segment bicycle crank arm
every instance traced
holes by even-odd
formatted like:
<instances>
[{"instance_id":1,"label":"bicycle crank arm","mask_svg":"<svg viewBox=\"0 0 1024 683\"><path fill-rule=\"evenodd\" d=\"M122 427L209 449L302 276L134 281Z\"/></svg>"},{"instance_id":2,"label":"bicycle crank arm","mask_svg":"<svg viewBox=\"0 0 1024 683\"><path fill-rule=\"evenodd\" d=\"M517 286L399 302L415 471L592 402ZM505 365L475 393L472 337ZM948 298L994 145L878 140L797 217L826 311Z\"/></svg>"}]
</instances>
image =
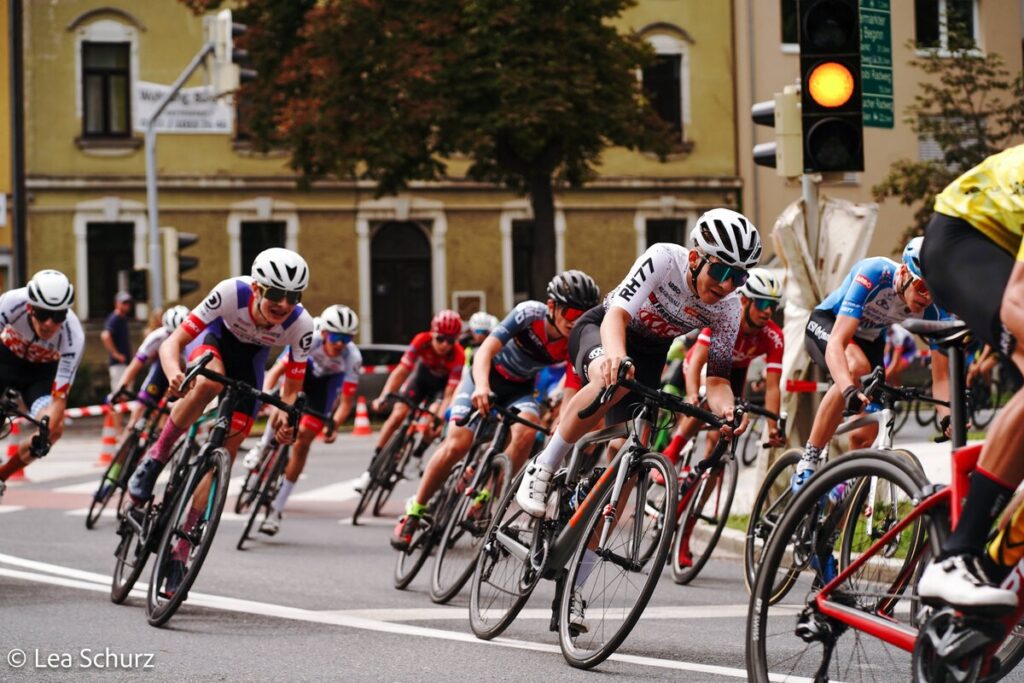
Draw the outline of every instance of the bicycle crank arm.
<instances>
[{"instance_id":1,"label":"bicycle crank arm","mask_svg":"<svg viewBox=\"0 0 1024 683\"><path fill-rule=\"evenodd\" d=\"M609 550L605 549L597 549L596 554L601 558L610 562L615 565L628 571L639 572L643 567L642 563L632 561Z\"/></svg>"},{"instance_id":2,"label":"bicycle crank arm","mask_svg":"<svg viewBox=\"0 0 1024 683\"><path fill-rule=\"evenodd\" d=\"M526 546L520 543L512 537L504 532L499 528L495 533L495 538L502 547L514 557L521 562L527 562L531 550Z\"/></svg>"}]
</instances>

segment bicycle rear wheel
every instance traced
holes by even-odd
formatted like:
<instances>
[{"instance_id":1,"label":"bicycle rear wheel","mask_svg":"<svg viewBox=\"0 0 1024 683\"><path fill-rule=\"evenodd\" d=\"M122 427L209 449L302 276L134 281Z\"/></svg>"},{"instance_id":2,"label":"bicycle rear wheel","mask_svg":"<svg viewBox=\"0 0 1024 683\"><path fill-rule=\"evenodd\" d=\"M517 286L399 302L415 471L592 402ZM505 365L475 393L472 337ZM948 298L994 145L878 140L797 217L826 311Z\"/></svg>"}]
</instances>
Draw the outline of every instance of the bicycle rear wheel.
<instances>
[{"instance_id":1,"label":"bicycle rear wheel","mask_svg":"<svg viewBox=\"0 0 1024 683\"><path fill-rule=\"evenodd\" d=\"M506 454L497 454L492 458L487 470L480 479L480 485L476 491L467 491L458 497L438 545L433 568L430 596L433 602L440 604L446 603L460 591L473 572L478 554L495 508L504 495L507 487L512 478L512 463Z\"/></svg>"},{"instance_id":2,"label":"bicycle rear wheel","mask_svg":"<svg viewBox=\"0 0 1024 683\"><path fill-rule=\"evenodd\" d=\"M737 483L738 465L735 458L727 456L725 460L710 470L702 477L682 514L676 528L670 559L674 583L685 585L697 577L709 559L727 523Z\"/></svg>"},{"instance_id":3,"label":"bicycle rear wheel","mask_svg":"<svg viewBox=\"0 0 1024 683\"><path fill-rule=\"evenodd\" d=\"M859 621L883 627L915 630L918 604L911 581L928 546L936 552L943 536L944 511L940 507L921 515L912 505L928 482L924 475L904 458L884 451L866 450L830 463L815 474L792 502L765 548L754 586L747 624L747 666L751 680L762 682L800 676L816 680L877 681L911 669L911 653L823 614L818 607L819 592L836 577L836 554L841 552L841 537L848 515L865 516L872 499L849 497L837 503L828 498L836 486L851 481L877 479L875 489L887 491L909 532L916 527L922 531L918 543L911 542L912 533L903 534L898 547L872 545L870 558L823 598L840 610L855 610ZM792 591L776 601L775 590L781 577L794 574Z\"/></svg>"},{"instance_id":4,"label":"bicycle rear wheel","mask_svg":"<svg viewBox=\"0 0 1024 683\"><path fill-rule=\"evenodd\" d=\"M217 448L200 459L200 465L191 471L189 479L174 500L174 512L162 535L150 582L147 603L147 614L150 625L161 626L171 618L185 599L200 570L213 541L227 497L230 457L224 448ZM205 500L199 501L202 507L194 526L189 524L189 514L193 507L193 498L202 481L210 476L209 492ZM173 592L168 591L167 580L177 571L174 565L178 562L183 563L180 583Z\"/></svg>"},{"instance_id":5,"label":"bicycle rear wheel","mask_svg":"<svg viewBox=\"0 0 1024 683\"><path fill-rule=\"evenodd\" d=\"M455 483L461 479L464 466L464 461L453 469L445 483L432 497L407 550L398 552L394 571L393 584L396 589L402 590L408 586L424 565L442 535L450 510L456 503Z\"/></svg>"},{"instance_id":6,"label":"bicycle rear wheel","mask_svg":"<svg viewBox=\"0 0 1024 683\"><path fill-rule=\"evenodd\" d=\"M376 493L392 451L392 440L396 437L392 437L382 450L372 458L369 469L370 477L362 492L352 516L352 525L358 525L358 519L368 506Z\"/></svg>"},{"instance_id":7,"label":"bicycle rear wheel","mask_svg":"<svg viewBox=\"0 0 1024 683\"><path fill-rule=\"evenodd\" d=\"M404 476L404 470L414 448L414 441L410 436L403 440L399 451L389 460L389 466L384 472L379 483L378 492L373 508L373 516L379 516L397 484Z\"/></svg>"},{"instance_id":8,"label":"bicycle rear wheel","mask_svg":"<svg viewBox=\"0 0 1024 683\"><path fill-rule=\"evenodd\" d=\"M974 427L979 430L985 430L994 418L998 397L998 385L993 382L987 383L982 380L974 383L972 387L971 418Z\"/></svg>"},{"instance_id":9,"label":"bicycle rear wheel","mask_svg":"<svg viewBox=\"0 0 1024 683\"><path fill-rule=\"evenodd\" d=\"M479 639L489 640L501 634L516 617L528 600L540 576L539 570L534 568L530 555L536 551L536 535L541 532L543 521L532 517L522 510L515 500L515 494L523 475L522 470L511 484L495 510L492 522L485 535L472 577L469 612L471 629ZM538 559L543 560L547 552L541 552Z\"/></svg>"},{"instance_id":10,"label":"bicycle rear wheel","mask_svg":"<svg viewBox=\"0 0 1024 683\"><path fill-rule=\"evenodd\" d=\"M791 489L792 478L802 454L802 448L793 448L782 453L769 469L756 496L749 516L744 547L744 580L748 593L752 590L757 569L764 549L793 496ZM777 591L785 590L786 578L781 576L780 585L776 587Z\"/></svg>"},{"instance_id":11,"label":"bicycle rear wheel","mask_svg":"<svg viewBox=\"0 0 1024 683\"><path fill-rule=\"evenodd\" d=\"M133 438L127 438L121 445L113 459L104 472L99 485L93 497L85 519L85 527L92 530L117 489L123 489L125 485L125 479L134 469L134 465L137 459L133 457L137 441Z\"/></svg>"},{"instance_id":12,"label":"bicycle rear wheel","mask_svg":"<svg viewBox=\"0 0 1024 683\"><path fill-rule=\"evenodd\" d=\"M647 562L642 562L639 554L643 538L652 532L654 521L642 511L646 503L652 472L658 471L665 480L669 500L676 500L678 485L674 469L662 454L648 452L637 457L627 473L616 509L618 514L606 516L603 511L610 505L614 486L606 486L599 492L569 567L559 609L559 642L566 661L574 667L588 669L598 665L614 652L631 631L647 604L661 575L672 540L675 525L670 514L661 529L655 551ZM586 628L572 625L572 601L580 601L585 611Z\"/></svg>"},{"instance_id":13,"label":"bicycle rear wheel","mask_svg":"<svg viewBox=\"0 0 1024 683\"><path fill-rule=\"evenodd\" d=\"M749 467L755 463L760 447L760 440L764 427L765 422L763 417L756 414L747 429L747 433L743 439L742 445L738 450L738 456L741 460L742 464Z\"/></svg>"}]
</instances>

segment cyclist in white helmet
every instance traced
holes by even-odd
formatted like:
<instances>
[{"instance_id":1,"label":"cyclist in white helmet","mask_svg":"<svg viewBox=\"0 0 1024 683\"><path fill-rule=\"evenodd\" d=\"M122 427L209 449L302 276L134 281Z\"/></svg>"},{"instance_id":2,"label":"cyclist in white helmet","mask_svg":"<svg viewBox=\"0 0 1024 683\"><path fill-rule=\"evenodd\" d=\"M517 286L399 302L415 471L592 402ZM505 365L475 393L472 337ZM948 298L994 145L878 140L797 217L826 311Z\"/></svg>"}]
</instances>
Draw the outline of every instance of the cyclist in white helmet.
<instances>
[{"instance_id":1,"label":"cyclist in white helmet","mask_svg":"<svg viewBox=\"0 0 1024 683\"><path fill-rule=\"evenodd\" d=\"M284 248L270 248L258 254L252 265L251 276L230 278L219 283L159 348L159 357L173 394L184 394L174 405L162 431L129 481L128 491L132 504L142 504L150 498L155 481L171 455L174 442L183 435L220 391L220 385L204 377L199 377L187 387L181 386L186 373L180 358L183 351L190 362L211 351L215 356L207 367L228 377L261 387L270 346L290 346L290 355L281 392L283 402L293 403L302 387L308 355L313 342L313 319L299 303L309 280L308 265L299 254ZM242 402L233 416L226 448L232 457L250 430L258 407L254 399ZM184 560L192 548L186 537L174 549L164 592L174 593L184 575ZM270 425L280 443L290 443L295 435L282 411L275 409L271 412ZM203 510L192 507L184 527L194 527ZM192 503L206 500L208 483L199 487Z\"/></svg>"},{"instance_id":2,"label":"cyclist in white helmet","mask_svg":"<svg viewBox=\"0 0 1024 683\"><path fill-rule=\"evenodd\" d=\"M315 335L309 355L303 387L309 409L328 415L334 405L339 404L331 418L335 425L343 424L352 412L362 363L362 356L354 341L359 326L358 315L347 306L331 305L319 317L319 332ZM294 487L304 468L310 447L314 439L324 428L325 424L320 418L305 414L301 419L296 440L291 449L283 483L269 513L259 528L260 532L272 536L279 531L285 507ZM272 391L287 368L290 349L285 349L267 375L263 386L266 391ZM246 454L244 464L249 470L258 467L261 447L266 445L273 431L268 429L260 446ZM333 430L323 438L326 443L332 443L337 436Z\"/></svg>"},{"instance_id":3,"label":"cyclist in white helmet","mask_svg":"<svg viewBox=\"0 0 1024 683\"><path fill-rule=\"evenodd\" d=\"M467 328L459 340L465 351L465 367L471 367L473 353L483 342L492 331L498 326L499 322L496 317L484 311L479 311L470 317Z\"/></svg>"},{"instance_id":4,"label":"cyclist in white helmet","mask_svg":"<svg viewBox=\"0 0 1024 683\"><path fill-rule=\"evenodd\" d=\"M49 416L49 443L45 443L35 434L18 444L18 454L0 467L0 499L3 495L6 480L33 460L46 455L51 445L61 438L68 394L84 352L84 336L79 320L70 307L74 299L74 288L64 274L55 270L43 270L35 274L26 287L10 290L0 296L0 391L14 389L20 394L30 413L37 418Z\"/></svg>"}]
</instances>

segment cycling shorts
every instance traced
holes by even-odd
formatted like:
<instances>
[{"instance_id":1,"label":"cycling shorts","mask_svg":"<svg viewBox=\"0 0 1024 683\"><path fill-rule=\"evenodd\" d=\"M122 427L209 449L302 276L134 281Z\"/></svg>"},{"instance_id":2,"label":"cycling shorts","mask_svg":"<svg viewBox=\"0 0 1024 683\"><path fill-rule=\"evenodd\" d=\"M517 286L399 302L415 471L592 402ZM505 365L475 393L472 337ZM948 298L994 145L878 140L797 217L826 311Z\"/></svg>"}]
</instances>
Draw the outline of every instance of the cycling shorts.
<instances>
[{"instance_id":1,"label":"cycling shorts","mask_svg":"<svg viewBox=\"0 0 1024 683\"><path fill-rule=\"evenodd\" d=\"M307 406L311 409L326 415L330 414L341 391L346 373L338 373L317 377L307 367L303 388L307 398ZM325 424L319 417L304 414L300 421L300 426L318 434Z\"/></svg>"},{"instance_id":2,"label":"cycling shorts","mask_svg":"<svg viewBox=\"0 0 1024 683\"><path fill-rule=\"evenodd\" d=\"M1000 316L1002 298L1015 262L1015 255L1002 248L966 221L935 212L927 227L921 254L922 271L936 304L963 320L977 337L1010 358L1017 341L1002 322Z\"/></svg>"},{"instance_id":3,"label":"cycling shorts","mask_svg":"<svg viewBox=\"0 0 1024 683\"><path fill-rule=\"evenodd\" d=\"M600 337L600 327L606 312L602 305L598 305L581 316L570 334L569 343L569 355L581 380L583 386L589 383L588 366L595 359L605 354ZM626 353L634 362L636 371L635 378L637 382L653 389L658 389L670 346L671 340L663 344L655 343L640 337L627 329L626 334ZM631 391L606 413L605 421L607 425L614 425L630 419L641 402L639 397Z\"/></svg>"},{"instance_id":4,"label":"cycling shorts","mask_svg":"<svg viewBox=\"0 0 1024 683\"><path fill-rule=\"evenodd\" d=\"M814 362L826 372L830 374L825 357L826 348L831 332L836 321L836 316L832 311L815 309L812 313L805 330L805 347ZM870 341L854 337L853 341L864 353L871 369L883 365L885 342L884 335L880 335L876 340Z\"/></svg>"},{"instance_id":5,"label":"cycling shorts","mask_svg":"<svg viewBox=\"0 0 1024 683\"><path fill-rule=\"evenodd\" d=\"M534 395L534 381L514 382L503 377L492 367L489 373L489 381L491 390L497 397L496 403L502 407L509 408L515 407L522 413L528 413L535 418L539 413L538 405ZM471 396L476 387L471 372L464 372L451 406L450 416L451 420L459 420L470 414L473 409L471 401Z\"/></svg>"},{"instance_id":6,"label":"cycling shorts","mask_svg":"<svg viewBox=\"0 0 1024 683\"><path fill-rule=\"evenodd\" d=\"M161 362L157 359L150 366L149 372L143 382L137 395L137 400L151 407L156 406L164 395L169 385L169 382L162 368Z\"/></svg>"},{"instance_id":7,"label":"cycling shorts","mask_svg":"<svg viewBox=\"0 0 1024 683\"><path fill-rule=\"evenodd\" d=\"M225 370L224 375L235 380L242 381L258 389L262 388L265 369L270 347L245 343L234 336L221 319L217 319L198 337L186 347L186 356L191 363L209 350L224 363ZM244 397L238 403L233 414L231 429L233 433L241 432L247 435L252 426L253 420L259 408L259 402L251 397Z\"/></svg>"},{"instance_id":8,"label":"cycling shorts","mask_svg":"<svg viewBox=\"0 0 1024 683\"><path fill-rule=\"evenodd\" d=\"M39 399L50 396L58 367L59 361L42 363L30 362L13 354L6 346L0 345L0 391L5 391L9 388L15 389L21 396L26 406L32 407Z\"/></svg>"},{"instance_id":9,"label":"cycling shorts","mask_svg":"<svg viewBox=\"0 0 1024 683\"><path fill-rule=\"evenodd\" d=\"M400 388L399 393L413 401L419 403L437 398L442 394L448 383L449 378L447 374L439 377L431 373L422 362L417 364L411 374Z\"/></svg>"}]
</instances>

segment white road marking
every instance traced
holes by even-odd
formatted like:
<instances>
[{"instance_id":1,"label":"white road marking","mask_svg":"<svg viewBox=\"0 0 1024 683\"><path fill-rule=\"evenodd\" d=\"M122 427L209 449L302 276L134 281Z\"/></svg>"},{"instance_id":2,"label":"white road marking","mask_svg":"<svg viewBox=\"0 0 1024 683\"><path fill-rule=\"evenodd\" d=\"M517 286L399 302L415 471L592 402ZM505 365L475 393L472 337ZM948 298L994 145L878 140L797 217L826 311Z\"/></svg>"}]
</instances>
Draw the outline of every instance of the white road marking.
<instances>
[{"instance_id":1,"label":"white road marking","mask_svg":"<svg viewBox=\"0 0 1024 683\"><path fill-rule=\"evenodd\" d=\"M359 479L354 479L346 481L340 482L306 491L298 491L291 496L289 500L299 502L305 501L310 502L340 502L356 498L361 495L352 487Z\"/></svg>"},{"instance_id":2,"label":"white road marking","mask_svg":"<svg viewBox=\"0 0 1024 683\"><path fill-rule=\"evenodd\" d=\"M486 641L479 640L471 634L384 621L358 616L359 610L337 611L317 611L201 593L190 591L188 604L237 613L258 615L372 631L453 641L493 647L502 647L555 654L560 654L560 648L555 645L503 638ZM109 576L21 558L0 553L0 562L34 571L22 571L0 567L0 576L33 582L105 593L109 591ZM631 655L614 654L608 659L630 664L743 679L747 679L747 672L743 669ZM132 590L133 595L144 596L145 587L141 585ZM786 679L792 681L808 681L811 679ZM440 608L447 611L458 608Z\"/></svg>"},{"instance_id":3,"label":"white road marking","mask_svg":"<svg viewBox=\"0 0 1024 683\"><path fill-rule=\"evenodd\" d=\"M89 511L89 508L80 508L76 509L65 511L65 516L80 517L86 517ZM117 518L117 510L112 507L108 507L102 511L101 516L103 518Z\"/></svg>"},{"instance_id":4,"label":"white road marking","mask_svg":"<svg viewBox=\"0 0 1024 683\"><path fill-rule=\"evenodd\" d=\"M0 514L11 513L18 512L26 509L26 506L0 506Z\"/></svg>"}]
</instances>

